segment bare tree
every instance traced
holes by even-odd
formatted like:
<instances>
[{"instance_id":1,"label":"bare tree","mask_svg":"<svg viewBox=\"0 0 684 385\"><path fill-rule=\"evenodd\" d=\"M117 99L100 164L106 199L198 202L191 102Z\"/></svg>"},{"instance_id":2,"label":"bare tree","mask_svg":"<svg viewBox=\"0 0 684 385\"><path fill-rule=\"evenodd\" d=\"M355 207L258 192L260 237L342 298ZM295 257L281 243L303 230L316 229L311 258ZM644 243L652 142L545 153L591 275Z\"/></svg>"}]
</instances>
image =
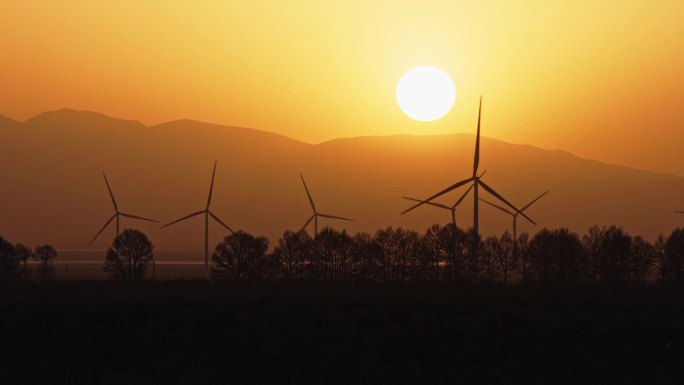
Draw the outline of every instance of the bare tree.
<instances>
[{"instance_id":1,"label":"bare tree","mask_svg":"<svg viewBox=\"0 0 684 385\"><path fill-rule=\"evenodd\" d=\"M19 265L18 279L22 281L26 281L30 280L31 276L31 271L29 267L29 260L34 259L34 255L33 250L29 247L22 244L17 244L15 247L15 254L17 261Z\"/></svg>"},{"instance_id":2,"label":"bare tree","mask_svg":"<svg viewBox=\"0 0 684 385\"><path fill-rule=\"evenodd\" d=\"M260 280L262 278L263 268L268 247L268 239L262 236L256 237L243 231L239 231L225 237L224 240L217 245L211 258L214 265L211 267L210 274L212 280L219 282L251 282Z\"/></svg>"},{"instance_id":3,"label":"bare tree","mask_svg":"<svg viewBox=\"0 0 684 385\"><path fill-rule=\"evenodd\" d=\"M518 272L521 276L523 284L527 284L529 279L528 275L530 270L529 251L529 234L525 232L519 235L517 240L515 240L516 246L515 250L517 257L516 257L518 262L516 266Z\"/></svg>"},{"instance_id":4,"label":"bare tree","mask_svg":"<svg viewBox=\"0 0 684 385\"><path fill-rule=\"evenodd\" d=\"M663 271L663 275L667 281L673 281L678 283L682 283L682 270L684 258L684 229L676 228L669 236L665 244L664 263L660 266Z\"/></svg>"},{"instance_id":5,"label":"bare tree","mask_svg":"<svg viewBox=\"0 0 684 385\"><path fill-rule=\"evenodd\" d=\"M500 252L500 247L498 238L495 236L489 236L484 240L482 249L480 247L480 260L483 270L483 280L487 282L494 282L495 276L497 272L497 257Z\"/></svg>"},{"instance_id":6,"label":"bare tree","mask_svg":"<svg viewBox=\"0 0 684 385\"><path fill-rule=\"evenodd\" d=\"M8 283L12 282L16 279L19 268L19 264L15 254L15 249L14 245L0 236L0 284Z\"/></svg>"},{"instance_id":7,"label":"bare tree","mask_svg":"<svg viewBox=\"0 0 684 385\"><path fill-rule=\"evenodd\" d=\"M305 232L298 232L286 231L278 242L278 246L274 249L273 255L277 262L277 266L281 271L282 278L290 282L294 280L300 280L304 278L307 264L310 262L310 256L312 251L313 245L311 237Z\"/></svg>"},{"instance_id":8,"label":"bare tree","mask_svg":"<svg viewBox=\"0 0 684 385\"><path fill-rule=\"evenodd\" d=\"M506 231L499 240L498 244L499 244L498 252L496 255L498 269L503 275L504 286L508 284L508 278L510 271L514 269L516 265L516 242L508 231Z\"/></svg>"},{"instance_id":9,"label":"bare tree","mask_svg":"<svg viewBox=\"0 0 684 385\"><path fill-rule=\"evenodd\" d=\"M633 285L640 286L645 285L654 265L655 265L657 255L655 247L641 237L641 236L637 236L632 239L629 267L629 275Z\"/></svg>"},{"instance_id":10,"label":"bare tree","mask_svg":"<svg viewBox=\"0 0 684 385\"><path fill-rule=\"evenodd\" d=\"M352 262L355 280L368 282L373 281L380 281L379 254L377 246L373 241L373 237L369 234L364 232L355 234L352 238L353 242L352 258Z\"/></svg>"},{"instance_id":11,"label":"bare tree","mask_svg":"<svg viewBox=\"0 0 684 385\"><path fill-rule=\"evenodd\" d=\"M603 234L601 230L598 226L594 225L595 226L590 227L587 233L582 238L583 246L586 252L591 260L591 275L594 282L598 282L598 274L599 268L598 264L600 251L603 240Z\"/></svg>"},{"instance_id":12,"label":"bare tree","mask_svg":"<svg viewBox=\"0 0 684 385\"><path fill-rule=\"evenodd\" d=\"M36 274L37 278L40 282L45 282L54 281L55 276L55 272L53 262L57 257L57 252L52 246L48 245L42 245L35 248L34 254L34 258L38 261L38 265L36 270Z\"/></svg>"},{"instance_id":13,"label":"bare tree","mask_svg":"<svg viewBox=\"0 0 684 385\"><path fill-rule=\"evenodd\" d=\"M654 247L656 262L657 266L661 284L665 283L666 279L666 274L667 270L666 265L666 246L667 240L661 232L654 243Z\"/></svg>"},{"instance_id":14,"label":"bare tree","mask_svg":"<svg viewBox=\"0 0 684 385\"><path fill-rule=\"evenodd\" d=\"M145 234L138 230L132 229L126 229L114 239L112 246L107 250L105 263L102 270L110 274L111 278L129 281L141 281L144 277L148 266L154 259L153 251L154 247Z\"/></svg>"}]
</instances>

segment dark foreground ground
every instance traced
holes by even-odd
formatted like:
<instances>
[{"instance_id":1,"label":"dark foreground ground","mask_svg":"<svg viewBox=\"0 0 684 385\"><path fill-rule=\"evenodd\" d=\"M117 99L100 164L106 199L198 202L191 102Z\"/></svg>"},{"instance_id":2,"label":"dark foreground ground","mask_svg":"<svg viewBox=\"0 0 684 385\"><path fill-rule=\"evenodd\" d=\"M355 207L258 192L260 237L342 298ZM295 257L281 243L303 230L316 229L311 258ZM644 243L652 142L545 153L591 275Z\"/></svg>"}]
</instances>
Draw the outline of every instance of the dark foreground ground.
<instances>
[{"instance_id":1,"label":"dark foreground ground","mask_svg":"<svg viewBox=\"0 0 684 385\"><path fill-rule=\"evenodd\" d=\"M0 383L85 384L418 384L430 383L559 384L681 384L684 380L684 296L675 290L649 289L619 291L591 289L561 290L479 287L467 289L388 288L341 288L272 286L255 288L214 286L208 283L178 281L135 286L101 282L73 282L44 286L37 285L3 288L0 297Z\"/></svg>"}]
</instances>

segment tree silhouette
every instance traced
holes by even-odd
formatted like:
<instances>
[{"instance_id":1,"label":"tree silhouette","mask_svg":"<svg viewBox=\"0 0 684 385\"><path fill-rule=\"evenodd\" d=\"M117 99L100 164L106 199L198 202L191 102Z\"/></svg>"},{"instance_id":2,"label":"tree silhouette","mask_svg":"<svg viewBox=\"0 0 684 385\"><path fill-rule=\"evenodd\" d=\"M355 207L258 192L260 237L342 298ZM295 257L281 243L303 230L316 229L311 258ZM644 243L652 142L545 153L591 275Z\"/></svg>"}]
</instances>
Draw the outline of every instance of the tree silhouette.
<instances>
[{"instance_id":1,"label":"tree silhouette","mask_svg":"<svg viewBox=\"0 0 684 385\"><path fill-rule=\"evenodd\" d=\"M480 262L482 269L482 280L486 282L494 282L495 277L497 270L497 258L500 253L500 247L498 238L495 236L490 236L484 239L483 245L480 249Z\"/></svg>"},{"instance_id":2,"label":"tree silhouette","mask_svg":"<svg viewBox=\"0 0 684 385\"><path fill-rule=\"evenodd\" d=\"M114 239L111 247L107 250L106 259L103 270L109 274L111 278L127 281L140 281L144 278L148 265L154 260L153 245L145 234L138 230L134 229L126 229Z\"/></svg>"},{"instance_id":3,"label":"tree silhouette","mask_svg":"<svg viewBox=\"0 0 684 385\"><path fill-rule=\"evenodd\" d=\"M522 284L525 285L529 283L530 260L529 255L529 235L526 231L518 236L518 240L515 240L516 246L515 250L517 262L516 267L517 272L520 274L522 280Z\"/></svg>"},{"instance_id":4,"label":"tree silhouette","mask_svg":"<svg viewBox=\"0 0 684 385\"><path fill-rule=\"evenodd\" d=\"M260 280L264 271L264 267L268 245L268 239L262 236L256 237L243 231L239 231L225 237L216 247L214 252L211 258L214 265L210 268L210 275L211 279L217 282L229 283L252 282Z\"/></svg>"},{"instance_id":5,"label":"tree silhouette","mask_svg":"<svg viewBox=\"0 0 684 385\"><path fill-rule=\"evenodd\" d=\"M452 242L452 236L445 231L445 227L435 224L428 228L423 236L423 252L424 258L427 268L428 280L439 281L441 275L440 272L444 264L444 273L445 281L448 280L450 269L450 263L452 259L450 255L455 248Z\"/></svg>"},{"instance_id":6,"label":"tree silhouette","mask_svg":"<svg viewBox=\"0 0 684 385\"><path fill-rule=\"evenodd\" d=\"M632 239L629 267L629 278L632 284L636 286L644 286L652 269L656 262L657 256L656 248L640 236L637 236Z\"/></svg>"},{"instance_id":7,"label":"tree silhouette","mask_svg":"<svg viewBox=\"0 0 684 385\"><path fill-rule=\"evenodd\" d=\"M22 281L28 281L31 277L31 271L28 264L30 259L34 259L34 254L32 249L22 244L16 244L15 247L15 256L19 264L18 279Z\"/></svg>"},{"instance_id":8,"label":"tree silhouette","mask_svg":"<svg viewBox=\"0 0 684 385\"><path fill-rule=\"evenodd\" d=\"M374 241L377 245L380 256L380 262L383 278L383 282L397 282L416 281L421 266L417 266L421 252L421 240L419 234L414 231L397 228L388 227L377 231L374 237ZM409 265L413 262L413 266Z\"/></svg>"},{"instance_id":9,"label":"tree silhouette","mask_svg":"<svg viewBox=\"0 0 684 385\"><path fill-rule=\"evenodd\" d=\"M503 275L504 286L508 284L509 273L515 268L517 261L517 256L515 252L517 248L516 243L511 234L506 230L500 238L498 242L498 253L496 256L496 261L498 269Z\"/></svg>"},{"instance_id":10,"label":"tree silhouette","mask_svg":"<svg viewBox=\"0 0 684 385\"><path fill-rule=\"evenodd\" d=\"M684 259L684 229L676 228L669 236L665 244L664 260L661 269L663 269L663 276L665 277L665 281L672 281L678 283L682 283L682 263Z\"/></svg>"},{"instance_id":11,"label":"tree silhouette","mask_svg":"<svg viewBox=\"0 0 684 385\"><path fill-rule=\"evenodd\" d=\"M0 284L13 282L16 279L19 268L19 263L16 257L14 245L0 236Z\"/></svg>"},{"instance_id":12,"label":"tree silhouette","mask_svg":"<svg viewBox=\"0 0 684 385\"><path fill-rule=\"evenodd\" d=\"M591 271L590 275L594 283L598 281L599 269L599 258L603 241L603 233L598 226L595 225L590 227L587 233L582 238L583 246L586 253L591 261Z\"/></svg>"},{"instance_id":13,"label":"tree silhouette","mask_svg":"<svg viewBox=\"0 0 684 385\"><path fill-rule=\"evenodd\" d=\"M480 275L481 268L480 259L481 251L483 247L483 243L479 234L472 228L465 233L465 236L462 241L464 262L466 271L465 272L466 278L468 283L475 283Z\"/></svg>"},{"instance_id":14,"label":"tree silhouette","mask_svg":"<svg viewBox=\"0 0 684 385\"><path fill-rule=\"evenodd\" d=\"M42 245L35 248L34 254L34 258L38 261L38 265L36 269L36 273L37 279L41 282L47 282L54 281L55 276L55 272L53 262L57 257L57 251L50 245Z\"/></svg>"},{"instance_id":15,"label":"tree silhouette","mask_svg":"<svg viewBox=\"0 0 684 385\"><path fill-rule=\"evenodd\" d=\"M531 240L529 246L529 252L530 264L538 282L543 285L554 285L573 284L579 282L580 273L583 269L580 257L582 253L582 245L577 234L571 232L565 228L551 230L544 228L536 234Z\"/></svg>"},{"instance_id":16,"label":"tree silhouette","mask_svg":"<svg viewBox=\"0 0 684 385\"><path fill-rule=\"evenodd\" d=\"M309 263L313 245L311 237L304 231L300 232L286 231L281 239L279 239L278 244L273 252L281 278L289 282L296 280L301 280L305 278L307 265Z\"/></svg>"},{"instance_id":17,"label":"tree silhouette","mask_svg":"<svg viewBox=\"0 0 684 385\"><path fill-rule=\"evenodd\" d=\"M658 267L658 271L660 279L660 283L662 284L666 282L666 244L667 240L661 232L654 243L655 260L656 259L655 263Z\"/></svg>"},{"instance_id":18,"label":"tree silhouette","mask_svg":"<svg viewBox=\"0 0 684 385\"><path fill-rule=\"evenodd\" d=\"M628 264L631 248L632 239L621 227L612 226L602 229L602 241L600 244L598 256L599 260L599 273L605 285L614 285L621 284L627 281Z\"/></svg>"},{"instance_id":19,"label":"tree silhouette","mask_svg":"<svg viewBox=\"0 0 684 385\"><path fill-rule=\"evenodd\" d=\"M358 281L371 282L373 281L380 282L382 275L379 261L380 257L380 253L378 248L371 235L367 233L358 233L352 238L353 242L353 248L352 253L354 257L353 262L354 277Z\"/></svg>"},{"instance_id":20,"label":"tree silhouette","mask_svg":"<svg viewBox=\"0 0 684 385\"><path fill-rule=\"evenodd\" d=\"M354 244L352 238L344 231L341 232L326 226L322 231L320 231L314 240L315 248L313 260L321 279L325 281L340 281L347 280L349 267Z\"/></svg>"}]
</instances>

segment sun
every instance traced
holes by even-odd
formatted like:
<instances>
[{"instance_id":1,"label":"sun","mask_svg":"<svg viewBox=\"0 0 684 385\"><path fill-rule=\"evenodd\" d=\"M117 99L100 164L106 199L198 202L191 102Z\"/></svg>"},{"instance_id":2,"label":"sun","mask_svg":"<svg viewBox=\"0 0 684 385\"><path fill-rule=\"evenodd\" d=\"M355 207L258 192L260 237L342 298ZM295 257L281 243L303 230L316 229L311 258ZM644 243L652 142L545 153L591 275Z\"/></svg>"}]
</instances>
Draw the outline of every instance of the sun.
<instances>
[{"instance_id":1,"label":"sun","mask_svg":"<svg viewBox=\"0 0 684 385\"><path fill-rule=\"evenodd\" d=\"M396 98L401 109L406 115L415 120L422 121L433 121L442 117L448 113L452 107L455 99L455 90L453 82L447 73L440 69L432 66L420 66L411 69L402 76L399 81L396 90Z\"/></svg>"}]
</instances>

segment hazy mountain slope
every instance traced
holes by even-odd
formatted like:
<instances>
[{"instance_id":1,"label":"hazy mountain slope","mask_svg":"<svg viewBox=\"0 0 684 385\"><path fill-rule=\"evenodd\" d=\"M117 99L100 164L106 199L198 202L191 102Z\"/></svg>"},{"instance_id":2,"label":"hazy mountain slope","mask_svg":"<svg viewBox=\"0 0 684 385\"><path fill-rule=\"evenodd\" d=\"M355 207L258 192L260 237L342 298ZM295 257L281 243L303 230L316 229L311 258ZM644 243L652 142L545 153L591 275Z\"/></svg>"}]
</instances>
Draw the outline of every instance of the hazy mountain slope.
<instances>
[{"instance_id":1,"label":"hazy mountain slope","mask_svg":"<svg viewBox=\"0 0 684 385\"><path fill-rule=\"evenodd\" d=\"M18 128L21 124L21 123L15 120L0 114L0 127L13 128Z\"/></svg>"},{"instance_id":2,"label":"hazy mountain slope","mask_svg":"<svg viewBox=\"0 0 684 385\"><path fill-rule=\"evenodd\" d=\"M363 137L342 139L311 145L263 131L183 120L150 127L135 122L108 118L98 114L66 110L43 114L20 125L0 122L0 139L6 144L0 152L0 171L4 177L0 187L0 234L16 242L35 243L48 242L62 248L82 248L113 212L100 171L106 171L121 210L167 222L203 208L206 202L213 159L219 159L212 211L233 227L276 237L285 229L298 229L311 213L298 173L303 172L320 211L355 218L356 223L333 223L354 231L371 231L383 226L406 226L422 230L433 222L447 222L450 214L429 206L400 217L399 212L408 206L401 195L424 197L471 175L474 140L473 135ZM684 179L666 174L658 174L581 159L563 151L548 151L525 145L514 145L483 137L481 170L488 170L485 181L519 206L547 189L552 192L528 212L542 226L567 226L582 233L591 224L622 224L631 232L653 237L660 231L669 231L684 219L673 214L671 210L684 207ZM203 220L197 218L161 231L153 224L122 220L122 227L138 227L147 232L159 249L201 250ZM481 205L481 227L485 233L500 232L510 227L510 219L489 208ZM457 220L468 227L472 222L472 196L465 201ZM105 248L111 240L113 227L93 247ZM225 233L211 223L212 245ZM439 201L448 203L456 198L462 189ZM520 230L534 230L532 226L521 222Z\"/></svg>"}]
</instances>

